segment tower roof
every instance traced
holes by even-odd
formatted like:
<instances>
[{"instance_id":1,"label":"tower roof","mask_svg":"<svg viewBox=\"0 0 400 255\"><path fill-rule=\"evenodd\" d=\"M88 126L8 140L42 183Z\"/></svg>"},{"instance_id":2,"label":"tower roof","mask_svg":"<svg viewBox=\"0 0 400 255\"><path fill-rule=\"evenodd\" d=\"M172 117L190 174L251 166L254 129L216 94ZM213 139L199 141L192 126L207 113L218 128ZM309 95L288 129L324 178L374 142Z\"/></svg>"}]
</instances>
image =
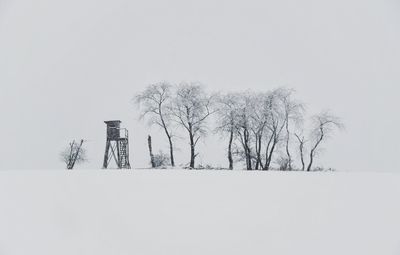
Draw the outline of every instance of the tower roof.
<instances>
[{"instance_id":1,"label":"tower roof","mask_svg":"<svg viewBox=\"0 0 400 255\"><path fill-rule=\"evenodd\" d=\"M121 121L119 120L112 120L108 121L104 121L104 123L109 124L117 123L121 123Z\"/></svg>"}]
</instances>

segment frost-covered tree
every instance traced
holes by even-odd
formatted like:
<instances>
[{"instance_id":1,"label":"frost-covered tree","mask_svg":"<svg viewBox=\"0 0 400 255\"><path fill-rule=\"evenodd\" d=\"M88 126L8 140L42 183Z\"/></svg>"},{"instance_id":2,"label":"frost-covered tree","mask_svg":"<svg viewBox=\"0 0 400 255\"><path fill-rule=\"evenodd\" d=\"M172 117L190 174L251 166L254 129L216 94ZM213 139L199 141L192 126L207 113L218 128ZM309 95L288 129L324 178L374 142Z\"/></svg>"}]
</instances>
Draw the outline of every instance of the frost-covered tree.
<instances>
[{"instance_id":1,"label":"frost-covered tree","mask_svg":"<svg viewBox=\"0 0 400 255\"><path fill-rule=\"evenodd\" d=\"M237 135L241 144L243 149L242 152L246 165L247 170L253 170L253 162L252 162L254 158L252 144L253 139L252 132L252 126L255 124L252 122L252 118L254 109L254 94L249 92L241 94L238 100L238 104L236 129Z\"/></svg>"},{"instance_id":2,"label":"frost-covered tree","mask_svg":"<svg viewBox=\"0 0 400 255\"><path fill-rule=\"evenodd\" d=\"M267 119L263 108L264 104L264 100L267 93L261 93L257 94L253 92L250 98L251 102L250 119L250 129L253 137L251 140L254 145L253 154L251 155L254 162L254 169L257 170L263 168L263 164L262 153L264 136L266 135L266 131Z\"/></svg>"},{"instance_id":3,"label":"frost-covered tree","mask_svg":"<svg viewBox=\"0 0 400 255\"><path fill-rule=\"evenodd\" d=\"M172 101L172 87L169 83L165 82L158 82L160 83L152 84L148 85L144 91L139 94L135 96L134 101L140 106L141 112L141 118L147 117L149 125L156 125L160 127L164 132L167 137L169 143L170 159L171 166L175 166L174 153L173 139L172 126L172 115L170 110Z\"/></svg>"},{"instance_id":4,"label":"frost-covered tree","mask_svg":"<svg viewBox=\"0 0 400 255\"><path fill-rule=\"evenodd\" d=\"M268 170L270 169L274 154L276 152L279 142L281 142L282 132L286 124L284 109L282 104L281 95L279 89L273 91L266 94L263 107L266 120L266 129L267 137L266 135L265 156L265 162L263 170Z\"/></svg>"},{"instance_id":5,"label":"frost-covered tree","mask_svg":"<svg viewBox=\"0 0 400 255\"><path fill-rule=\"evenodd\" d=\"M238 101L240 105L237 113L238 117L237 130L238 136L243 147L242 153L245 159L247 169L258 169L269 170L274 157L281 143L285 140L285 151L288 170L292 168L292 159L289 148L290 144L290 125L299 121L303 118L303 105L294 99L294 94L293 90L283 88L279 88L268 92L262 93L247 92L240 94ZM286 135L283 133L286 129Z\"/></svg>"},{"instance_id":6,"label":"frost-covered tree","mask_svg":"<svg viewBox=\"0 0 400 255\"><path fill-rule=\"evenodd\" d=\"M198 155L196 151L196 146L201 138L207 133L206 121L210 115L214 113L212 109L213 97L208 95L201 84L192 82L182 82L177 88L171 109L171 113L174 117L175 121L188 133L190 148L190 161L189 168L195 168L195 160Z\"/></svg>"},{"instance_id":7,"label":"frost-covered tree","mask_svg":"<svg viewBox=\"0 0 400 255\"><path fill-rule=\"evenodd\" d=\"M292 156L290 150L290 143L291 133L290 128L292 124L297 124L302 123L305 110L304 104L300 102L294 98L294 90L292 89L281 88L278 92L280 95L280 99L282 103L285 121L285 129L286 133L285 142L285 150L287 158L287 169L282 170L292 170L293 166L292 165L293 161Z\"/></svg>"},{"instance_id":8,"label":"frost-covered tree","mask_svg":"<svg viewBox=\"0 0 400 255\"><path fill-rule=\"evenodd\" d=\"M328 111L326 111L312 117L311 141L312 143L311 148L309 154L309 163L307 167L307 171L311 171L314 160L320 146L322 142L329 138L332 133L337 129L342 129L344 126L340 119Z\"/></svg>"},{"instance_id":9,"label":"frost-covered tree","mask_svg":"<svg viewBox=\"0 0 400 255\"><path fill-rule=\"evenodd\" d=\"M228 137L227 155L229 164L229 169L232 170L233 168L233 153L232 149L234 141L236 137L238 125L239 99L240 95L236 93L230 93L218 96L215 106L217 116L216 121L216 132L223 136L227 135Z\"/></svg>"},{"instance_id":10,"label":"frost-covered tree","mask_svg":"<svg viewBox=\"0 0 400 255\"><path fill-rule=\"evenodd\" d=\"M246 169L250 170L255 169L269 170L274 156L277 151L278 145L283 141L283 131L286 127L287 132L289 132L289 121L302 118L301 105L292 98L293 91L281 88L272 91L263 93L248 92L233 94L229 94L222 98L222 103L219 104L218 128L227 127L231 134L237 134L230 136L237 139L240 143L242 148L239 154L246 163ZM291 169L291 158L287 165ZM289 147L289 142L287 137L286 140L287 147ZM286 151L290 158L289 148Z\"/></svg>"}]
</instances>

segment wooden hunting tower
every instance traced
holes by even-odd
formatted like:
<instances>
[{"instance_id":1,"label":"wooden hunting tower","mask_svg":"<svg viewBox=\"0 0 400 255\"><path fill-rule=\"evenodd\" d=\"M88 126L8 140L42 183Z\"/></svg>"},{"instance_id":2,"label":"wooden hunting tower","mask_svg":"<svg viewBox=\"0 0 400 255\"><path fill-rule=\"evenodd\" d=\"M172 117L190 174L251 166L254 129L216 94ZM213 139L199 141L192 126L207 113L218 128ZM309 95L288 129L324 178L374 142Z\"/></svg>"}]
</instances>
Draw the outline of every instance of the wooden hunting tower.
<instances>
[{"instance_id":1,"label":"wooden hunting tower","mask_svg":"<svg viewBox=\"0 0 400 255\"><path fill-rule=\"evenodd\" d=\"M128 130L120 127L121 121L117 120L111 121L105 121L107 128L107 134L106 147L104 156L103 167L104 169L108 168L110 162L113 157L119 169L125 168L126 169L130 169L129 156L129 149Z\"/></svg>"}]
</instances>

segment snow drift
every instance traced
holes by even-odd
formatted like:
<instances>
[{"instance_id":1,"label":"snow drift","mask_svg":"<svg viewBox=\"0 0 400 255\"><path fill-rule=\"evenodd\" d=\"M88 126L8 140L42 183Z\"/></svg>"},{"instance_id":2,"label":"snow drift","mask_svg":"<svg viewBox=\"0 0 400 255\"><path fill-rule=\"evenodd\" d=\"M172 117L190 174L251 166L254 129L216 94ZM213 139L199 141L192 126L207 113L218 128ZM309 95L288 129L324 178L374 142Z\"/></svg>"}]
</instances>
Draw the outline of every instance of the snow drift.
<instances>
[{"instance_id":1,"label":"snow drift","mask_svg":"<svg viewBox=\"0 0 400 255\"><path fill-rule=\"evenodd\" d=\"M0 171L0 255L76 255L81 254L112 255L209 254L272 254L276 255L303 254L309 255L348 254L373 255L400 254L400 174L356 173L313 173L291 172L219 171L159 170L104 171Z\"/></svg>"}]
</instances>

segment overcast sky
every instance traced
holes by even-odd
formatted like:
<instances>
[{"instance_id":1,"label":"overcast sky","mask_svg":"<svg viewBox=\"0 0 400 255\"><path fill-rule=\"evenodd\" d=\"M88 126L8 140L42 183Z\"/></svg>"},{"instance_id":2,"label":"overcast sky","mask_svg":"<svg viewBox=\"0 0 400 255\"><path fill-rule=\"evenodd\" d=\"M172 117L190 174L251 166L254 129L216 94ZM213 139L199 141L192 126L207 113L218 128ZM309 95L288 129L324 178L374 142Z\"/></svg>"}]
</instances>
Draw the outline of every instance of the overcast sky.
<instances>
[{"instance_id":1,"label":"overcast sky","mask_svg":"<svg viewBox=\"0 0 400 255\"><path fill-rule=\"evenodd\" d=\"M396 0L344 0L328 1L312 0L240 1L204 0L200 1L182 0L149 0L143 1L121 0L108 1L100 0L60 0L24 1L0 0L0 105L1 127L0 169L39 168L64 168L57 155L71 139L86 138L90 162L80 168L101 168L105 142L105 119L121 119L131 133L131 160L134 167L142 167L147 165L146 134L153 134L156 149L167 149L167 142L157 129L150 129L138 120L137 110L130 102L131 97L150 83L165 80L176 82L184 80L203 82L209 91L268 90L278 86L287 86L297 90L299 98L307 103L310 115L328 108L341 117L346 125L346 130L324 145L325 150L318 164L343 170L376 171L399 170L400 134L399 96L400 92L400 3ZM211 136L201 144L201 155L198 163L226 165L223 142L216 136ZM178 163L187 163L187 141L179 141Z\"/></svg>"}]
</instances>

